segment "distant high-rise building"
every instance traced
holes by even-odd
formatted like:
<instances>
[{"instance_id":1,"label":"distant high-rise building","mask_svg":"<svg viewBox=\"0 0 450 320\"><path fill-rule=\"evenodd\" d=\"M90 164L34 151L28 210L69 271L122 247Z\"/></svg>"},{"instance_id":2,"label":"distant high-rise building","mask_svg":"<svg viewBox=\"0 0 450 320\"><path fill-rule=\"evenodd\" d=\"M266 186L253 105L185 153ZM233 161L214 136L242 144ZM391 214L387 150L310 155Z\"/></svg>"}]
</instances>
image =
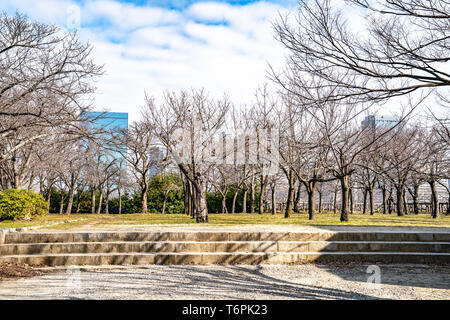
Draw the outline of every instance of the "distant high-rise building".
<instances>
[{"instance_id":1,"label":"distant high-rise building","mask_svg":"<svg viewBox=\"0 0 450 320\"><path fill-rule=\"evenodd\" d=\"M108 129L117 129L115 128L124 129L128 129L128 113L114 112L88 112L86 116L93 120L94 126L103 128Z\"/></svg>"},{"instance_id":2,"label":"distant high-rise building","mask_svg":"<svg viewBox=\"0 0 450 320\"><path fill-rule=\"evenodd\" d=\"M124 130L128 129L128 113L114 112L87 112L87 118L91 121L91 125L96 128L100 129L104 129L107 131L112 130L110 131L117 130ZM114 157L115 159L120 160L124 157L118 152L110 151L110 155ZM122 148L126 148L124 145ZM109 138L108 136L104 138Z\"/></svg>"},{"instance_id":3,"label":"distant high-rise building","mask_svg":"<svg viewBox=\"0 0 450 320\"><path fill-rule=\"evenodd\" d=\"M440 202L447 202L448 200L449 194L447 190L450 189L450 179L440 179L436 184L436 191ZM429 184L428 183L424 183L420 185L419 190L419 202L431 202L431 188Z\"/></svg>"},{"instance_id":4,"label":"distant high-rise building","mask_svg":"<svg viewBox=\"0 0 450 320\"><path fill-rule=\"evenodd\" d=\"M375 129L376 128L383 128L387 129L393 127L399 123L399 120L394 117L390 116L376 115L367 115L361 124L363 128L367 128L367 127Z\"/></svg>"}]
</instances>

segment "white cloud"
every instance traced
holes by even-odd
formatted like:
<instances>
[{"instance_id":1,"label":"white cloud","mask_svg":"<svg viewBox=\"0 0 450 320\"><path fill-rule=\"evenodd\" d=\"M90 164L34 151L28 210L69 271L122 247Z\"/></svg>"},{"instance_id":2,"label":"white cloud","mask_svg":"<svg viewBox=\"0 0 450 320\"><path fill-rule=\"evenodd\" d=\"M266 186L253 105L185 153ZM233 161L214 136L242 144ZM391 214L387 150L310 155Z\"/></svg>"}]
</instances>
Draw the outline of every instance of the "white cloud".
<instances>
[{"instance_id":1,"label":"white cloud","mask_svg":"<svg viewBox=\"0 0 450 320\"><path fill-rule=\"evenodd\" d=\"M274 40L271 22L283 8L277 5L264 2L255 3L244 6L234 6L222 3L204 2L194 4L183 11L170 10L148 6L142 7L110 0L87 1L80 6L82 27L79 33L82 40L90 42L93 46L93 57L98 64L104 64L106 73L96 84L98 91L95 96L96 106L100 109L106 108L112 111L129 112L130 119L135 120L140 116L140 109L144 103L144 90L159 98L163 90L189 89L195 87L205 87L213 96L221 96L225 90L237 104L250 102L257 86L266 81L267 63L279 65L284 61L282 47ZM31 1L18 0L13 2L9 1L5 9L9 11L13 8L25 13L34 19L59 24L64 27L67 20L67 8L74 3L69 1L41 0L38 7Z\"/></svg>"},{"instance_id":2,"label":"white cloud","mask_svg":"<svg viewBox=\"0 0 450 320\"><path fill-rule=\"evenodd\" d=\"M166 10L156 7L138 7L132 4L124 3L108 0L100 0L98 1L89 1L83 9L83 19L85 23L89 24L98 22L100 20L110 23L113 28L122 31L126 31L146 26L157 26L163 24L177 23L180 19L180 14L175 11Z\"/></svg>"}]
</instances>

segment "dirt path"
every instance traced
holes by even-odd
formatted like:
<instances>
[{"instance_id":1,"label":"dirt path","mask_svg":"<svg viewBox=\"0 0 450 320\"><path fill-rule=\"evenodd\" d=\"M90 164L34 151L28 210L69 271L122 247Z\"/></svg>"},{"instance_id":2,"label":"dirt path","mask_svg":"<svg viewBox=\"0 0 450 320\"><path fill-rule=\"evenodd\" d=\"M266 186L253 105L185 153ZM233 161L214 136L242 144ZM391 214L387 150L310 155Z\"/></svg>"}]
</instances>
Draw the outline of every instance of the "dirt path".
<instances>
[{"instance_id":1,"label":"dirt path","mask_svg":"<svg viewBox=\"0 0 450 320\"><path fill-rule=\"evenodd\" d=\"M371 274L367 273L367 265L349 266L339 266L306 264L294 266L281 265L237 266L142 266L114 268L74 269L32 278L4 281L0 282L0 299L381 299L450 299L450 266L392 265L379 265L381 285L366 283Z\"/></svg>"}]
</instances>

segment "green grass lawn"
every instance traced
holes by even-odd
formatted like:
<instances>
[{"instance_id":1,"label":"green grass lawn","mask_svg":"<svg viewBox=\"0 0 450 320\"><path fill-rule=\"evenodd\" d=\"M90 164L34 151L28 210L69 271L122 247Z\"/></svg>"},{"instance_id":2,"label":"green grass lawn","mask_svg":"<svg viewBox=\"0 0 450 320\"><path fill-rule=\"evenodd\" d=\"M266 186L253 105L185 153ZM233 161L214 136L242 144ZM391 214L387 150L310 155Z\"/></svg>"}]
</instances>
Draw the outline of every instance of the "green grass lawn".
<instances>
[{"instance_id":1,"label":"green grass lawn","mask_svg":"<svg viewBox=\"0 0 450 320\"><path fill-rule=\"evenodd\" d=\"M41 217L36 218L32 220L26 221L27 220L21 221L23 220L14 221L8 220L0 221L0 229L5 228L16 228L27 227L38 226L55 223L56 222L61 222L71 220L80 219L86 217L86 215L70 215L48 214L48 215Z\"/></svg>"},{"instance_id":2,"label":"green grass lawn","mask_svg":"<svg viewBox=\"0 0 450 320\"><path fill-rule=\"evenodd\" d=\"M289 218L285 219L283 214L272 215L270 214L209 214L209 225L294 225L317 226L333 225L338 226L405 226L450 227L450 216L441 215L438 219L432 219L430 215L423 214L417 215L408 215L400 217L394 214L382 214L378 213L372 216L367 214L356 214L350 215L350 221L344 223L339 221L339 214L324 213L316 214L316 219L312 221L308 220L308 214L294 214ZM57 229L69 229L86 226L105 227L112 227L115 225L131 225L164 224L172 225L179 224L195 224L194 220L187 216L182 214L152 214L133 214L113 215L102 214L98 215L94 214L78 214L66 215L50 214L32 221L4 221L0 222L0 228L13 228L42 225L69 220L81 219L80 221L61 224L51 227Z\"/></svg>"}]
</instances>

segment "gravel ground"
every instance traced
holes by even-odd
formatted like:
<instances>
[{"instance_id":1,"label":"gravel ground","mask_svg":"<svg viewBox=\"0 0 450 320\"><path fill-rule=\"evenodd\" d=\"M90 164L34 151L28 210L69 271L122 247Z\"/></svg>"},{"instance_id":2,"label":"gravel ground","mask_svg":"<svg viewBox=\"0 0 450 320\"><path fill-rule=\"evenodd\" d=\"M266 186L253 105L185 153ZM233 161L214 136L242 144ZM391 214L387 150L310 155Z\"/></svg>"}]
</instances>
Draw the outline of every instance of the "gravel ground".
<instances>
[{"instance_id":1,"label":"gravel ground","mask_svg":"<svg viewBox=\"0 0 450 320\"><path fill-rule=\"evenodd\" d=\"M379 265L382 282L378 285L366 283L371 274L367 273L367 265L345 266L305 264L307 265L290 265L185 266L126 266L115 268L95 268L69 269L56 273L31 278L0 281L0 299L176 299L389 299L450 299L450 266L400 265Z\"/></svg>"}]
</instances>

